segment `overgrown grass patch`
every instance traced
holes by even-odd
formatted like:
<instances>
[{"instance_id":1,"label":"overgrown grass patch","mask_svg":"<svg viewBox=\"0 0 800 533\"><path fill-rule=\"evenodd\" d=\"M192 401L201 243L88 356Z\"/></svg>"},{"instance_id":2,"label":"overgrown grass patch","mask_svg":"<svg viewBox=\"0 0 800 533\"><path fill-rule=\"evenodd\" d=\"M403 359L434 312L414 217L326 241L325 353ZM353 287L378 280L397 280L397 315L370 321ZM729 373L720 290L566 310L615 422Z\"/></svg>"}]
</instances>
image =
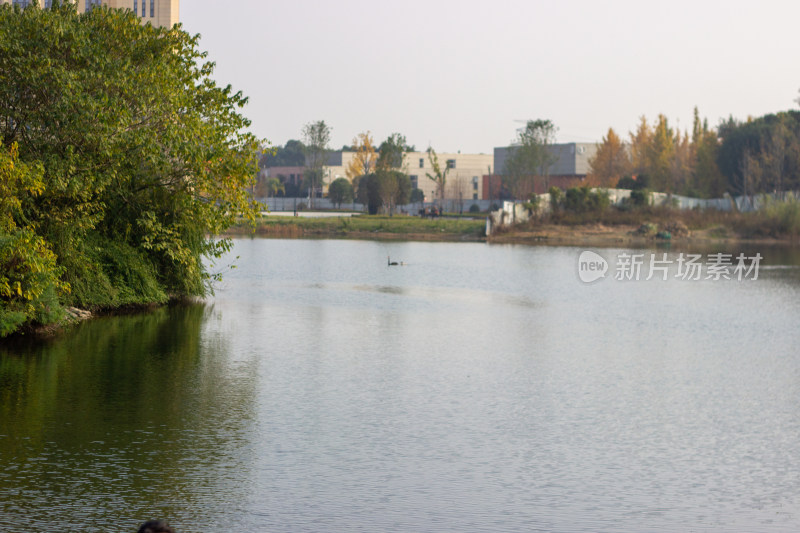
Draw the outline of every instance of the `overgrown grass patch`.
<instances>
[{"instance_id":1,"label":"overgrown grass patch","mask_svg":"<svg viewBox=\"0 0 800 533\"><path fill-rule=\"evenodd\" d=\"M442 218L428 219L419 217L400 215L393 216L379 215L360 215L351 217L300 217L266 216L259 220L255 230L256 234L281 237L322 236L361 236L365 234L419 235L462 236L481 237L485 229L485 221L481 218ZM241 226L234 233L249 233L249 229Z\"/></svg>"}]
</instances>

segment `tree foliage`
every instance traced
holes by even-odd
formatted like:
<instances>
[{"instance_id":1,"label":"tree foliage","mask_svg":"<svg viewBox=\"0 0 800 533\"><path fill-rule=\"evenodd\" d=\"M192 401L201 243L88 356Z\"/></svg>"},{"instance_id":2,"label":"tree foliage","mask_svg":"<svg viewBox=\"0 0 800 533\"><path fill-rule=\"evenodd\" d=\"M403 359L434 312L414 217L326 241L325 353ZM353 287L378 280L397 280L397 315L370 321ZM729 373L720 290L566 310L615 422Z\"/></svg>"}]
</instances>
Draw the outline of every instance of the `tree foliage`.
<instances>
[{"instance_id":1,"label":"tree foliage","mask_svg":"<svg viewBox=\"0 0 800 533\"><path fill-rule=\"evenodd\" d=\"M375 170L376 163L378 156L374 146L374 141L369 131L360 134L353 139L352 150L355 154L346 169L346 174L352 183L357 178L369 174Z\"/></svg>"},{"instance_id":2,"label":"tree foliage","mask_svg":"<svg viewBox=\"0 0 800 533\"><path fill-rule=\"evenodd\" d=\"M263 154L259 162L260 168L287 167L301 167L305 166L305 161L306 147L300 140L288 140L284 147L278 147Z\"/></svg>"},{"instance_id":3,"label":"tree foliage","mask_svg":"<svg viewBox=\"0 0 800 533\"><path fill-rule=\"evenodd\" d=\"M354 192L352 184L348 179L340 177L332 182L329 187L328 196L331 201L339 207L344 203L352 201L354 197Z\"/></svg>"},{"instance_id":4,"label":"tree foliage","mask_svg":"<svg viewBox=\"0 0 800 533\"><path fill-rule=\"evenodd\" d=\"M695 107L692 133L672 130L665 115L660 115L652 127L645 117L641 117L637 130L629 134L630 142L628 150L630 178L626 173L619 181L621 187L642 188L642 182L654 190L699 197L721 196L725 190L724 181L718 163L719 140L716 132L708 127L707 121L701 120Z\"/></svg>"},{"instance_id":5,"label":"tree foliage","mask_svg":"<svg viewBox=\"0 0 800 533\"><path fill-rule=\"evenodd\" d=\"M254 188L254 194L257 198L272 197L276 196L280 193L285 194L286 190L285 184L282 183L279 178L273 177L267 177L259 175L256 180Z\"/></svg>"},{"instance_id":6,"label":"tree foliage","mask_svg":"<svg viewBox=\"0 0 800 533\"><path fill-rule=\"evenodd\" d=\"M399 170L403 168L404 156L405 152L413 151L413 147L407 145L405 136L399 133L393 133L379 146L379 155L377 161L376 167L378 171L385 170Z\"/></svg>"},{"instance_id":7,"label":"tree foliage","mask_svg":"<svg viewBox=\"0 0 800 533\"><path fill-rule=\"evenodd\" d=\"M382 204L385 211L392 215L397 206L406 204L410 201L411 183L409 176L404 172L397 170L382 170L377 173L378 179L378 189Z\"/></svg>"},{"instance_id":8,"label":"tree foliage","mask_svg":"<svg viewBox=\"0 0 800 533\"><path fill-rule=\"evenodd\" d=\"M542 177L544 190L549 189L549 169L557 159L550 146L554 143L557 127L549 120L528 120L525 128L518 133L514 146L510 149L510 153L505 163L504 174L505 185L515 199L521 199L532 186L536 176Z\"/></svg>"},{"instance_id":9,"label":"tree foliage","mask_svg":"<svg viewBox=\"0 0 800 533\"><path fill-rule=\"evenodd\" d=\"M58 295L68 292L69 286L59 280L60 269L56 263L56 257L46 242L29 227L22 211L23 204L41 194L44 189L41 168L37 165L29 166L19 161L17 147L13 144L8 151L0 143L0 337L11 333L24 323L33 320L48 321L59 317Z\"/></svg>"},{"instance_id":10,"label":"tree foliage","mask_svg":"<svg viewBox=\"0 0 800 533\"><path fill-rule=\"evenodd\" d=\"M442 169L438 156L433 148L429 147L427 151L429 160L434 174L426 173L426 176L436 184L436 190L437 196L443 203L445 194L445 189L447 181L447 175L450 169L449 165L445 165Z\"/></svg>"},{"instance_id":11,"label":"tree foliage","mask_svg":"<svg viewBox=\"0 0 800 533\"><path fill-rule=\"evenodd\" d=\"M731 118L720 126L720 135L723 140L717 152L717 161L727 183L728 190L735 194L749 195L762 192L782 192L800 189L800 111L787 111L741 122Z\"/></svg>"},{"instance_id":12,"label":"tree foliage","mask_svg":"<svg viewBox=\"0 0 800 533\"><path fill-rule=\"evenodd\" d=\"M383 209L391 216L398 205L408 204L411 190L411 183L406 171L404 161L404 154L408 151L413 151L413 147L407 144L405 136L399 133L393 133L381 144L376 165L376 172L378 183L378 192L381 199Z\"/></svg>"},{"instance_id":13,"label":"tree foliage","mask_svg":"<svg viewBox=\"0 0 800 533\"><path fill-rule=\"evenodd\" d=\"M626 148L619 137L613 129L610 127L598 148L595 154L589 161L591 172L595 186L608 187L612 187L624 176L630 174L631 168L631 162Z\"/></svg>"},{"instance_id":14,"label":"tree foliage","mask_svg":"<svg viewBox=\"0 0 800 533\"><path fill-rule=\"evenodd\" d=\"M61 287L72 284L72 293L60 293L61 303L93 307L153 301L167 295L203 295L208 289L203 257L216 257L229 249L229 241L207 237L218 234L242 215L252 219L257 213L248 193L256 170L257 139L245 131L250 122L238 112L248 100L229 86L219 88L212 78L214 66L198 48L198 36L189 35L177 26L171 29L143 25L133 12L98 7L80 15L73 4L55 4L51 9L12 10L9 5L0 6L0 138L6 147L18 146L18 161L41 171L41 178L27 177L33 188L17 187L10 216L28 240L4 240L5 249L24 245L40 249L44 267L57 277ZM97 250L114 247L125 252L118 255L132 258L129 265L110 265ZM116 291L100 295L103 286Z\"/></svg>"},{"instance_id":15,"label":"tree foliage","mask_svg":"<svg viewBox=\"0 0 800 533\"><path fill-rule=\"evenodd\" d=\"M323 120L307 124L303 127L303 138L305 145L305 152L306 170L304 173L304 180L312 190L311 198L313 208L314 190L323 187L323 171L328 159L331 129Z\"/></svg>"},{"instance_id":16,"label":"tree foliage","mask_svg":"<svg viewBox=\"0 0 800 533\"><path fill-rule=\"evenodd\" d=\"M357 180L357 200L367 207L367 212L372 215L377 214L382 204L379 187L379 179L375 172L361 177Z\"/></svg>"}]
</instances>

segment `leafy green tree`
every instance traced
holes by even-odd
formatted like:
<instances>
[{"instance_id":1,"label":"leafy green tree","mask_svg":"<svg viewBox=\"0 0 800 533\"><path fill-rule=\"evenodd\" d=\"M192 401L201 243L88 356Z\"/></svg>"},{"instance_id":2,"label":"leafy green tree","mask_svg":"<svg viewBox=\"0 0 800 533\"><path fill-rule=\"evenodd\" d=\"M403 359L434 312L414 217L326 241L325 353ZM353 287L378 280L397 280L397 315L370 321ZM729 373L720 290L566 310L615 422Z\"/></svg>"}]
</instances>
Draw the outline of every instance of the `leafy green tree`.
<instances>
[{"instance_id":1,"label":"leafy green tree","mask_svg":"<svg viewBox=\"0 0 800 533\"><path fill-rule=\"evenodd\" d=\"M701 121L696 107L694 115L692 142L694 154L694 163L692 171L692 182L687 194L694 196L710 198L721 198L725 190L725 180L716 161L719 144L717 133L713 130L709 129L707 120Z\"/></svg>"},{"instance_id":2,"label":"leafy green tree","mask_svg":"<svg viewBox=\"0 0 800 533\"><path fill-rule=\"evenodd\" d=\"M557 213L560 209L562 205L563 201L563 192L559 187L551 186L548 191L549 195L550 204L550 208L552 213Z\"/></svg>"},{"instance_id":3,"label":"leafy green tree","mask_svg":"<svg viewBox=\"0 0 800 533\"><path fill-rule=\"evenodd\" d=\"M607 191L603 190L593 190L588 187L575 187L567 189L564 201L564 210L576 213L595 212L601 212L608 208L610 204L610 200Z\"/></svg>"},{"instance_id":4,"label":"leafy green tree","mask_svg":"<svg viewBox=\"0 0 800 533\"><path fill-rule=\"evenodd\" d=\"M255 186L255 195L258 197L271 197L276 196L280 193L286 193L286 186L276 177L268 177L270 178L259 177Z\"/></svg>"},{"instance_id":5,"label":"leafy green tree","mask_svg":"<svg viewBox=\"0 0 800 533\"><path fill-rule=\"evenodd\" d=\"M260 159L259 164L260 168L285 167L295 166L300 167L305 166L305 146L300 140L288 140L284 147L278 147L274 150L264 154Z\"/></svg>"},{"instance_id":6,"label":"leafy green tree","mask_svg":"<svg viewBox=\"0 0 800 533\"><path fill-rule=\"evenodd\" d=\"M42 167L42 193L21 195L19 213L27 228L53 252L63 273L59 282L71 284L72 290L61 302L95 308L165 300L167 295L203 295L209 289L204 257L218 257L230 248L230 240L213 238L243 215L252 220L258 214L248 192L255 175L259 142L247 130L250 122L238 112L248 100L229 86L220 88L213 79L213 63L205 61L206 54L198 49L199 36L191 36L177 26L170 29L143 25L133 12L99 7L79 15L74 5L65 2L48 9L15 10L0 5L0 138L6 147L18 143L20 162ZM118 250L122 263L109 260L108 250Z\"/></svg>"},{"instance_id":7,"label":"leafy green tree","mask_svg":"<svg viewBox=\"0 0 800 533\"><path fill-rule=\"evenodd\" d=\"M379 181L378 177L374 172L358 179L357 186L357 198L359 202L366 206L368 214L372 215L377 214L382 204L379 187Z\"/></svg>"},{"instance_id":8,"label":"leafy green tree","mask_svg":"<svg viewBox=\"0 0 800 533\"><path fill-rule=\"evenodd\" d=\"M538 176L542 178L544 191L549 189L549 169L557 160L557 155L552 152L551 146L554 142L557 129L552 121L539 119L528 121L525 128L519 132L516 141L516 145L511 148L509 156L506 160L504 175L506 185L515 199L521 199L529 187L528 182Z\"/></svg>"},{"instance_id":9,"label":"leafy green tree","mask_svg":"<svg viewBox=\"0 0 800 533\"><path fill-rule=\"evenodd\" d=\"M525 129L520 136L520 140L523 148L533 150L537 157L538 171L538 175L544 178L544 190L549 190L549 168L558 160L558 156L552 151L551 147L555 142L555 136L557 132L557 128L551 120L545 120L539 119L534 121L528 121Z\"/></svg>"},{"instance_id":10,"label":"leafy green tree","mask_svg":"<svg viewBox=\"0 0 800 533\"><path fill-rule=\"evenodd\" d=\"M393 133L380 145L376 168L376 172L378 183L378 190L383 208L392 216L397 205L402 205L408 202L411 188L410 179L407 175L404 168L404 154L411 148L407 145L405 136L398 133Z\"/></svg>"},{"instance_id":11,"label":"leafy green tree","mask_svg":"<svg viewBox=\"0 0 800 533\"><path fill-rule=\"evenodd\" d=\"M733 194L750 195L762 192L778 192L800 188L800 111L787 111L740 122L731 118L719 125L719 136L723 139L717 150L717 161L720 170L727 180L727 190Z\"/></svg>"},{"instance_id":12,"label":"leafy green tree","mask_svg":"<svg viewBox=\"0 0 800 533\"><path fill-rule=\"evenodd\" d=\"M424 192L418 188L414 188L411 192L409 199L409 203L423 203L425 199Z\"/></svg>"},{"instance_id":13,"label":"leafy green tree","mask_svg":"<svg viewBox=\"0 0 800 533\"><path fill-rule=\"evenodd\" d=\"M68 291L68 285L59 281L61 270L56 264L56 258L47 243L29 227L18 227L17 222L24 224L26 218L21 209L26 201L41 194L44 189L41 167L27 165L19 161L16 145L12 145L8 151L0 143L0 337L13 332L24 323L31 321L49 322L60 317L61 307L58 302L58 295Z\"/></svg>"},{"instance_id":14,"label":"leafy green tree","mask_svg":"<svg viewBox=\"0 0 800 533\"><path fill-rule=\"evenodd\" d=\"M517 149L513 149L510 155L506 158L502 176L503 184L515 201L523 198L527 191L532 191L533 170L534 166L527 163Z\"/></svg>"},{"instance_id":15,"label":"leafy green tree","mask_svg":"<svg viewBox=\"0 0 800 533\"><path fill-rule=\"evenodd\" d=\"M328 146L330 141L331 129L324 121L318 121L304 125L303 132L303 138L305 143L306 165L306 170L304 173L304 180L311 189L311 208L313 208L313 203L315 195L315 191L321 189L323 185L324 175L324 166L326 165L329 152Z\"/></svg>"},{"instance_id":16,"label":"leafy green tree","mask_svg":"<svg viewBox=\"0 0 800 533\"><path fill-rule=\"evenodd\" d=\"M440 163L438 156L433 148L429 147L427 151L429 160L434 174L428 173L425 175L436 184L437 197L443 202L445 195L445 189L447 181L447 175L450 168L447 164L443 168Z\"/></svg>"},{"instance_id":17,"label":"leafy green tree","mask_svg":"<svg viewBox=\"0 0 800 533\"><path fill-rule=\"evenodd\" d=\"M267 196L270 197L276 196L280 193L285 193L285 185L277 178L269 178L266 184L267 192Z\"/></svg>"},{"instance_id":18,"label":"leafy green tree","mask_svg":"<svg viewBox=\"0 0 800 533\"><path fill-rule=\"evenodd\" d=\"M411 190L411 182L409 176L403 172L396 170L384 170L377 173L378 179L378 188L383 207L391 216L398 205L403 205L409 202Z\"/></svg>"},{"instance_id":19,"label":"leafy green tree","mask_svg":"<svg viewBox=\"0 0 800 533\"><path fill-rule=\"evenodd\" d=\"M330 200L340 208L342 204L353 200L354 194L353 186L348 179L340 177L333 181L329 187L328 196Z\"/></svg>"},{"instance_id":20,"label":"leafy green tree","mask_svg":"<svg viewBox=\"0 0 800 533\"><path fill-rule=\"evenodd\" d=\"M381 144L378 150L379 153L376 166L377 170L388 170L392 169L399 170L403 168L404 153L408 151L413 151L413 147L408 146L405 137L399 133L393 133Z\"/></svg>"}]
</instances>

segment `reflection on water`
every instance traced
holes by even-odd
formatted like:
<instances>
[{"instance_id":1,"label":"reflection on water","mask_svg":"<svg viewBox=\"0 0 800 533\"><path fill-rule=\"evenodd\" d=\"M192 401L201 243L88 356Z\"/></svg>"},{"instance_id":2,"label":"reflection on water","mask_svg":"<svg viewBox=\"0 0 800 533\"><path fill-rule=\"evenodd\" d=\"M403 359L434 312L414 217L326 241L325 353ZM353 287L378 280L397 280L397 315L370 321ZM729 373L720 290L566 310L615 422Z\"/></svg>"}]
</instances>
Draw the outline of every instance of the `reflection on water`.
<instances>
[{"instance_id":1,"label":"reflection on water","mask_svg":"<svg viewBox=\"0 0 800 533\"><path fill-rule=\"evenodd\" d=\"M213 500L226 493L234 505L249 494L231 467L251 464L248 446L255 382L248 368L231 368L224 339L202 338L201 326L208 312L202 305L170 307L145 315L108 318L85 323L64 340L42 343L16 343L0 351L0 507L0 531L26 531L81 530L90 523L89 530L133 530L142 517L190 515L199 524L208 523L215 513Z\"/></svg>"},{"instance_id":2,"label":"reflection on water","mask_svg":"<svg viewBox=\"0 0 800 533\"><path fill-rule=\"evenodd\" d=\"M766 257L758 282L580 282L575 268L580 249L465 244L242 240L235 243L239 264L208 304L169 308L145 315L89 321L60 340L0 347L0 530L52 531L87 526L91 530L131 531L147 517L167 517L181 532L227 530L262 531L788 531L800 529L800 335L796 326L800 304L800 258L781 250L759 250ZM386 255L408 262L405 268L386 268Z\"/></svg>"}]
</instances>

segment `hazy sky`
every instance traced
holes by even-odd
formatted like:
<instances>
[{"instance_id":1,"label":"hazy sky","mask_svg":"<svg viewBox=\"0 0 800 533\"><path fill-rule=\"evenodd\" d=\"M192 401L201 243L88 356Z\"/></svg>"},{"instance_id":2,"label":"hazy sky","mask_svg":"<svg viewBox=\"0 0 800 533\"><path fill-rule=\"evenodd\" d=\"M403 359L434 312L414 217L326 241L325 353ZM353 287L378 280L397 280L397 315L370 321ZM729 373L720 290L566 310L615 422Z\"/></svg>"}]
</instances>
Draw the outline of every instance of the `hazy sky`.
<instances>
[{"instance_id":1,"label":"hazy sky","mask_svg":"<svg viewBox=\"0 0 800 533\"><path fill-rule=\"evenodd\" d=\"M186 31L203 35L199 44L217 64L215 79L251 97L246 111L255 134L277 145L301 136L303 124L324 119L332 128L332 147L339 148L360 132L370 130L378 142L398 131L420 150L432 145L438 152L492 152L493 147L509 144L523 119L551 119L559 129L558 141L599 142L610 126L626 137L644 114L651 122L660 112L681 129L690 129L695 105L713 127L730 114L739 119L795 108L800 86L800 4L797 0L653 1L568 0L486 1L407 0L402 2L342 0L336 1L182 0L180 17Z\"/></svg>"}]
</instances>

